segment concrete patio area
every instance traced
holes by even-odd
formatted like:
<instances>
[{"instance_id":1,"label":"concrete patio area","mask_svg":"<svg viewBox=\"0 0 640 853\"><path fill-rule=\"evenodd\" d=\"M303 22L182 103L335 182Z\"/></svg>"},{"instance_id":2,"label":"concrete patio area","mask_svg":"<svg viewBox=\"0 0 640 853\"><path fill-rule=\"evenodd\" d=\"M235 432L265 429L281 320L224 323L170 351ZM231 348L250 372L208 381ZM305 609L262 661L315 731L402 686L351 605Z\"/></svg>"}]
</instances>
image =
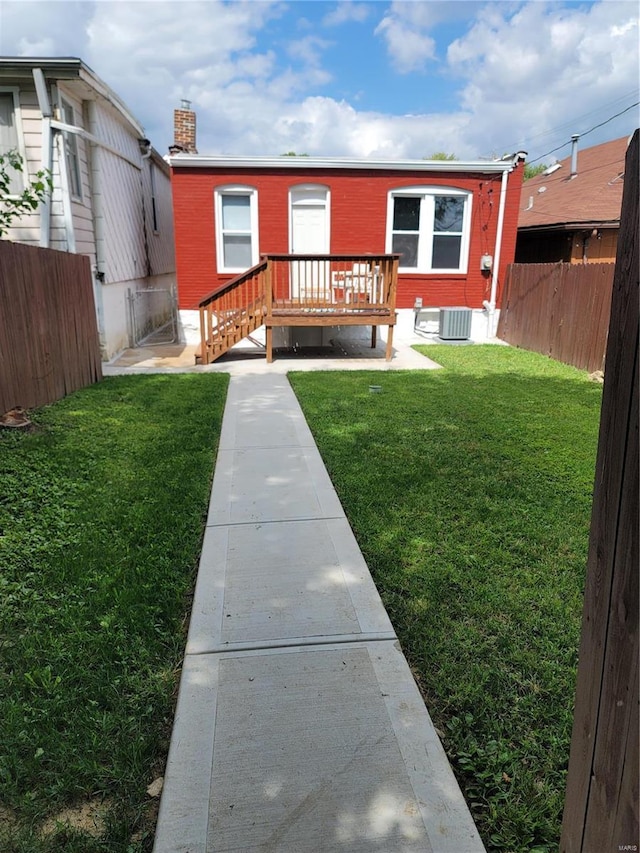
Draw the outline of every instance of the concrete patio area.
<instances>
[{"instance_id":1,"label":"concrete patio area","mask_svg":"<svg viewBox=\"0 0 640 853\"><path fill-rule=\"evenodd\" d=\"M155 853L213 853L217 851L281 851L285 853L410 853L480 853L484 848L296 398L277 361L257 371L232 370L198 576L154 849ZM413 352L424 368L436 366Z\"/></svg>"},{"instance_id":2,"label":"concrete patio area","mask_svg":"<svg viewBox=\"0 0 640 853\"><path fill-rule=\"evenodd\" d=\"M238 344L216 362L208 365L195 365L196 344L183 342L142 346L126 350L111 362L103 365L103 375L139 372L226 372L232 375L245 375L253 373L283 374L293 370L371 370L434 369L439 366L411 348L413 344L432 344L438 342L436 336L420 334L399 327L394 335L393 359L386 362L384 331L379 335L376 348L371 348L371 335L368 327L348 327L338 331L324 347L276 350L274 363L267 364L265 350L247 340ZM264 335L258 332L254 338L260 343Z\"/></svg>"}]
</instances>

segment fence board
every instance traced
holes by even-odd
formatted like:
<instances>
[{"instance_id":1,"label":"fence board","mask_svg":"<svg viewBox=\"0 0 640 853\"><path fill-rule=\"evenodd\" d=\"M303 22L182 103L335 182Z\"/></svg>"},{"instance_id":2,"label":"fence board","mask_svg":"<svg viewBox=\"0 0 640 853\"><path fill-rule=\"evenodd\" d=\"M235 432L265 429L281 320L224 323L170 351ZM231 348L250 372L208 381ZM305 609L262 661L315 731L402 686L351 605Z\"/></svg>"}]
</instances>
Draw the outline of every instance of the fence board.
<instances>
[{"instance_id":1,"label":"fence board","mask_svg":"<svg viewBox=\"0 0 640 853\"><path fill-rule=\"evenodd\" d=\"M47 404L102 378L101 363L90 264L87 257L0 240L0 415L17 406L27 409Z\"/></svg>"},{"instance_id":2,"label":"fence board","mask_svg":"<svg viewBox=\"0 0 640 853\"><path fill-rule=\"evenodd\" d=\"M612 300L607 360L597 459L574 720L561 843L562 853L600 853L607 850L637 850L640 843L638 823L638 684L637 679L639 603L638 598L639 533L638 366L639 331L638 134L637 130L627 154L621 223Z\"/></svg>"},{"instance_id":3,"label":"fence board","mask_svg":"<svg viewBox=\"0 0 640 853\"><path fill-rule=\"evenodd\" d=\"M509 265L498 329L498 337L513 345L544 354L558 360L589 371L603 369L606 345L615 264L515 264Z\"/></svg>"}]
</instances>

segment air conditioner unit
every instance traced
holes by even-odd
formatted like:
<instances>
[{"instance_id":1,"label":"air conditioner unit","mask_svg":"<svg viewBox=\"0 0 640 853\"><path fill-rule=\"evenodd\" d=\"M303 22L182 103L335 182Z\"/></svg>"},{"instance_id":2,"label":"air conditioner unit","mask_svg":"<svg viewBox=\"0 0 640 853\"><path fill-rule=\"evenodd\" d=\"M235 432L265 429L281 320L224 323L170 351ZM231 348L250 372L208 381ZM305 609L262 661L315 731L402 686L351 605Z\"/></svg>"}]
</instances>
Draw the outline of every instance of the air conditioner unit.
<instances>
[{"instance_id":1,"label":"air conditioner unit","mask_svg":"<svg viewBox=\"0 0 640 853\"><path fill-rule=\"evenodd\" d=\"M442 340L468 340L470 336L472 315L472 309L465 307L449 307L440 309L439 336Z\"/></svg>"}]
</instances>

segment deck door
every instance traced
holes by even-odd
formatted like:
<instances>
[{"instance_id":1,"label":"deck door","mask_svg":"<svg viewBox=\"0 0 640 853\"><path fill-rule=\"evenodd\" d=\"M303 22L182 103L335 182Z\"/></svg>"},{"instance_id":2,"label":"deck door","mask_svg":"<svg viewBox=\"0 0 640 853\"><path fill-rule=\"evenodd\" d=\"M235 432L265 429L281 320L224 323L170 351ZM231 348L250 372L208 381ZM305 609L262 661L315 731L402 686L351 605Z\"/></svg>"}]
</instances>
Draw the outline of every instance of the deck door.
<instances>
[{"instance_id":1,"label":"deck door","mask_svg":"<svg viewBox=\"0 0 640 853\"><path fill-rule=\"evenodd\" d=\"M318 186L303 186L294 188L290 193L290 250L292 254L308 255L327 254L330 250L328 188ZM329 298L330 290L330 263L310 260L292 261L291 278L291 298L307 301L325 300Z\"/></svg>"}]
</instances>

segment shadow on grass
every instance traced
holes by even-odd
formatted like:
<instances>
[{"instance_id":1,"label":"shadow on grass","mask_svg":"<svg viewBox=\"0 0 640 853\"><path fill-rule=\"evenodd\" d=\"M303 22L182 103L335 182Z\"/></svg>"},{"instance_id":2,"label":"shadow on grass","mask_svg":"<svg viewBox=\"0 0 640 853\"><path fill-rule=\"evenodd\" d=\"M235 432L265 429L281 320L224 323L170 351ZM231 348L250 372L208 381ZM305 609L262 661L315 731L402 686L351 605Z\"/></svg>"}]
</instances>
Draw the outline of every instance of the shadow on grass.
<instances>
[{"instance_id":1,"label":"shadow on grass","mask_svg":"<svg viewBox=\"0 0 640 853\"><path fill-rule=\"evenodd\" d=\"M428 357L447 363L445 370L422 373L289 374L348 517L424 695L488 849L498 851L557 850L568 756L601 395L601 388L579 372L531 354L512 350L485 352L428 347ZM383 391L372 396L367 387L374 380Z\"/></svg>"}]
</instances>

